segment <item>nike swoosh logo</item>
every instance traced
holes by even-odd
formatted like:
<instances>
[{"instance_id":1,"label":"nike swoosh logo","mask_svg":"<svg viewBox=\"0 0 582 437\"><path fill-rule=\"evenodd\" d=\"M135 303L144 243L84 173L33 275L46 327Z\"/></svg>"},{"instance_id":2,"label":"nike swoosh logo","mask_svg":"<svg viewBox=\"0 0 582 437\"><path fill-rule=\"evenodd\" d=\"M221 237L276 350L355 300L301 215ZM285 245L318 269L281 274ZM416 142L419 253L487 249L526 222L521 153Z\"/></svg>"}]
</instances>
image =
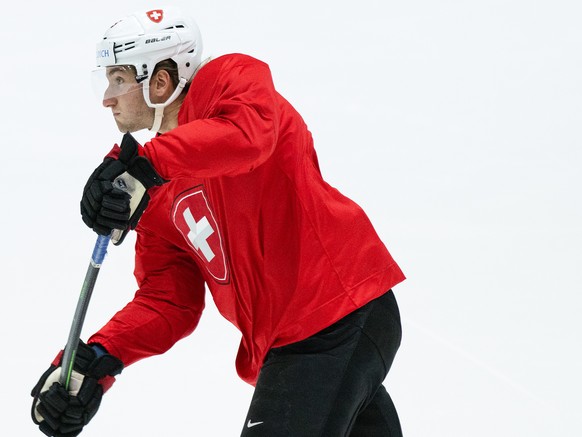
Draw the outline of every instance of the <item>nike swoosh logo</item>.
<instances>
[{"instance_id":1,"label":"nike swoosh logo","mask_svg":"<svg viewBox=\"0 0 582 437\"><path fill-rule=\"evenodd\" d=\"M251 428L258 425L265 423L261 421L262 422L252 422L250 418L247 424L247 428Z\"/></svg>"}]
</instances>

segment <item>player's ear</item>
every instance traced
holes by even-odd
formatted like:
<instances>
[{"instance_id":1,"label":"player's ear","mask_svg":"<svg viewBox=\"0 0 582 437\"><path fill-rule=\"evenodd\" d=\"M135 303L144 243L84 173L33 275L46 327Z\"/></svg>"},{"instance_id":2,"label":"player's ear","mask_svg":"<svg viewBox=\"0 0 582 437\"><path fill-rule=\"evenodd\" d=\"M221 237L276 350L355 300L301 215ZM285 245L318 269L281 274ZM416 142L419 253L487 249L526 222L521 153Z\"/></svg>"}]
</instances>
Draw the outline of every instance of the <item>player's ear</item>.
<instances>
[{"instance_id":1,"label":"player's ear","mask_svg":"<svg viewBox=\"0 0 582 437\"><path fill-rule=\"evenodd\" d=\"M163 69L159 69L153 76L150 81L150 96L153 103L160 102L165 102L169 96L173 93L173 86L171 78L169 73Z\"/></svg>"}]
</instances>

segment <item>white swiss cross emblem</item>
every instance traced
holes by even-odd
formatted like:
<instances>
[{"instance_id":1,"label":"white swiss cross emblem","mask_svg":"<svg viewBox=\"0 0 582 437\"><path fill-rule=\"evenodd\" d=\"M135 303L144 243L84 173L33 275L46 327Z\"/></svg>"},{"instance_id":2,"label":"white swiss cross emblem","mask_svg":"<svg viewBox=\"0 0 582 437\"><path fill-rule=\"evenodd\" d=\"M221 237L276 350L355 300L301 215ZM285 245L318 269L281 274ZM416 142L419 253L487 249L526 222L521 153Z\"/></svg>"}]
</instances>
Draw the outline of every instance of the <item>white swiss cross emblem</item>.
<instances>
[{"instance_id":1,"label":"white swiss cross emblem","mask_svg":"<svg viewBox=\"0 0 582 437\"><path fill-rule=\"evenodd\" d=\"M223 248L223 243L218 226L202 186L198 186L188 190L178 196L174 204L172 215L173 222L188 244L195 252L206 269L215 280L220 283L228 282L229 278L226 258Z\"/></svg>"},{"instance_id":2,"label":"white swiss cross emblem","mask_svg":"<svg viewBox=\"0 0 582 437\"><path fill-rule=\"evenodd\" d=\"M155 23L159 23L162 21L163 17L163 10L159 9L157 10L153 10L146 12L147 17L152 21Z\"/></svg>"}]
</instances>

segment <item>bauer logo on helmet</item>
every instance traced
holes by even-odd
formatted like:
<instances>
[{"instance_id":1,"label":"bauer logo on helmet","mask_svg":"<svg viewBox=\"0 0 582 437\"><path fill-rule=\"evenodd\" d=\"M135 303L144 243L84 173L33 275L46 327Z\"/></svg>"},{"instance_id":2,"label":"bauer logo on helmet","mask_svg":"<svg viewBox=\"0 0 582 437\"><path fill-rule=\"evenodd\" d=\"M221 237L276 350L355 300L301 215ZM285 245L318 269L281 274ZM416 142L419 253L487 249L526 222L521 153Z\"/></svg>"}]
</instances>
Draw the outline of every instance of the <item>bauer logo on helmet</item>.
<instances>
[{"instance_id":1,"label":"bauer logo on helmet","mask_svg":"<svg viewBox=\"0 0 582 437\"><path fill-rule=\"evenodd\" d=\"M150 38L145 40L145 44L155 43L160 42L166 41L171 39L171 35L169 35L162 37L158 37Z\"/></svg>"}]
</instances>

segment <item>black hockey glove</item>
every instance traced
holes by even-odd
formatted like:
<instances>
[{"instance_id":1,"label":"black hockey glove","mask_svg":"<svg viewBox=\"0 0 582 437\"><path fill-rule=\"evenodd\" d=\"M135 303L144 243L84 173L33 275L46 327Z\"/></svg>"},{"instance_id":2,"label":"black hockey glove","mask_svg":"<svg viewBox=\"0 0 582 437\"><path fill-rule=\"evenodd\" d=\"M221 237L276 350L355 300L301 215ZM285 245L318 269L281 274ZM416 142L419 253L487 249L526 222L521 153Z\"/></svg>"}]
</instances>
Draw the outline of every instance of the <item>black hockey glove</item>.
<instances>
[{"instance_id":1,"label":"black hockey glove","mask_svg":"<svg viewBox=\"0 0 582 437\"><path fill-rule=\"evenodd\" d=\"M115 380L114 376L122 372L123 364L119 359L107 353L98 354L92 347L80 341L75 360L68 391L58 382L61 372L62 350L47 371L43 375L30 394L34 397L31 411L32 419L46 436L63 437L74 437L81 433L82 429L94 416L99 408L103 393L109 389Z\"/></svg>"},{"instance_id":2,"label":"black hockey glove","mask_svg":"<svg viewBox=\"0 0 582 437\"><path fill-rule=\"evenodd\" d=\"M117 230L112 237L113 244L121 244L128 231L135 228L149 201L147 190L155 186L161 185L166 182L156 171L146 157L138 156L138 144L131 134L125 133L121 145L121 150L117 159L107 157L96 169L89 178L84 188L81 203L81 215L85 224L99 234L104 235L110 235L113 229Z\"/></svg>"}]
</instances>

